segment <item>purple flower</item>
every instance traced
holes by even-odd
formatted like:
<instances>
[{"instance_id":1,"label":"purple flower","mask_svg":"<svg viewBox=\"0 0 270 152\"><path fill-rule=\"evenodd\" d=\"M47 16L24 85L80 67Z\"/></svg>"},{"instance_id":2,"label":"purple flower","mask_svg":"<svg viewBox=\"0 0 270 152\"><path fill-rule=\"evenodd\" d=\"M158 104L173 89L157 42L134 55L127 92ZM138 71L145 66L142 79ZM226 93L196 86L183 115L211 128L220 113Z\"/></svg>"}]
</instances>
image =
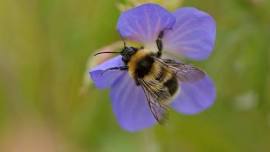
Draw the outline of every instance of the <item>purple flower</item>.
<instances>
[{"instance_id":1,"label":"purple flower","mask_svg":"<svg viewBox=\"0 0 270 152\"><path fill-rule=\"evenodd\" d=\"M162 46L163 50L176 54L179 54L188 58L196 60L201 60L205 59L210 55L213 48L214 47L216 30L214 19L206 13L189 7L178 9L173 14L156 4L145 4L129 10L123 13L119 18L117 26L117 30L124 39L138 42L148 49L154 52L159 50L158 49L156 41L161 31L165 31L162 40ZM124 70L111 70L104 72L106 70L113 67L120 67L125 65L120 55L119 55L91 69L90 74L92 79L96 86L101 89L110 88L110 95L112 102L113 111L116 116L119 123L123 128L129 131L135 131L152 126L157 122L150 109L147 100L147 98L142 87L137 85L132 77ZM212 105L215 99L216 94L214 85L211 79L206 74L202 79L201 79L192 83L187 83L183 82L179 83L180 92L170 104L172 108L181 113L186 114L195 114L204 110Z\"/></svg>"}]
</instances>

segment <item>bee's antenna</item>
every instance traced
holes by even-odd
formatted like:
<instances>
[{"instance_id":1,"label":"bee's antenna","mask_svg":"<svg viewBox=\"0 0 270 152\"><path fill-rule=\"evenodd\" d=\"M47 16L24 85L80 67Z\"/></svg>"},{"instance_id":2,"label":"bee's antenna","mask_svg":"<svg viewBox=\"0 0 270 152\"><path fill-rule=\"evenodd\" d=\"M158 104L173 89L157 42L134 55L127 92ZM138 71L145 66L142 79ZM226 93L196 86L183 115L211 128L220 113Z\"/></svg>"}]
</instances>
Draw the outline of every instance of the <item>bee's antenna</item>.
<instances>
[{"instance_id":1,"label":"bee's antenna","mask_svg":"<svg viewBox=\"0 0 270 152\"><path fill-rule=\"evenodd\" d=\"M100 54L109 53L122 53L120 52L99 52L94 55L95 56L96 56Z\"/></svg>"},{"instance_id":2,"label":"bee's antenna","mask_svg":"<svg viewBox=\"0 0 270 152\"><path fill-rule=\"evenodd\" d=\"M126 47L126 43L123 39L124 46L126 49L127 45Z\"/></svg>"},{"instance_id":3,"label":"bee's antenna","mask_svg":"<svg viewBox=\"0 0 270 152\"><path fill-rule=\"evenodd\" d=\"M125 39L123 38L121 34L119 34L120 37L124 44L124 48L126 48L127 47ZM119 33L120 33L120 32L119 31Z\"/></svg>"}]
</instances>

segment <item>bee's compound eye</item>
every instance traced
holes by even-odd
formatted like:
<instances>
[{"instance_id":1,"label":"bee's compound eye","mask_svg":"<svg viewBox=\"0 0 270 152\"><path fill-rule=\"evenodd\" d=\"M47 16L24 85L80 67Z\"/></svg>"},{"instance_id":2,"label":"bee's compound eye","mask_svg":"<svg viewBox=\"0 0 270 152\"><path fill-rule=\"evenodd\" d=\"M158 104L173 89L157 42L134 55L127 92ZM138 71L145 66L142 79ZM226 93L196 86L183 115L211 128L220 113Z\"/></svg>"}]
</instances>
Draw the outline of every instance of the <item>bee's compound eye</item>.
<instances>
[{"instance_id":1,"label":"bee's compound eye","mask_svg":"<svg viewBox=\"0 0 270 152\"><path fill-rule=\"evenodd\" d=\"M128 55L133 55L137 50L137 49L133 47L129 47L127 53L128 51Z\"/></svg>"},{"instance_id":2,"label":"bee's compound eye","mask_svg":"<svg viewBox=\"0 0 270 152\"><path fill-rule=\"evenodd\" d=\"M133 47L124 47L121 53L121 54L123 58L123 62L124 60L127 61L128 61L133 54L137 51L137 49Z\"/></svg>"}]
</instances>

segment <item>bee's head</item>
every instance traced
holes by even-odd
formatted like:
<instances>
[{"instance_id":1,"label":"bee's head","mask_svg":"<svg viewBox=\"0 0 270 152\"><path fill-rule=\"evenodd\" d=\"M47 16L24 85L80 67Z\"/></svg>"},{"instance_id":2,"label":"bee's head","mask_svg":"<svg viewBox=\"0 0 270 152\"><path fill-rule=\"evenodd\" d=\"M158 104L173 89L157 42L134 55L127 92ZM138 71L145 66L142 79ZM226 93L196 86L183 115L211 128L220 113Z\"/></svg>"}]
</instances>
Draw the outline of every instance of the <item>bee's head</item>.
<instances>
[{"instance_id":1,"label":"bee's head","mask_svg":"<svg viewBox=\"0 0 270 152\"><path fill-rule=\"evenodd\" d=\"M131 56L135 54L138 50L137 48L133 47L129 47L125 46L122 50L120 54L121 54L122 58L122 60L126 63L130 60Z\"/></svg>"},{"instance_id":2,"label":"bee's head","mask_svg":"<svg viewBox=\"0 0 270 152\"><path fill-rule=\"evenodd\" d=\"M101 52L96 53L95 56L98 55L106 53L120 53L120 54L122 57L123 62L128 63L128 62L132 56L133 55L138 51L138 48L127 46L125 40L124 42L124 48L119 52L113 52L109 51Z\"/></svg>"}]
</instances>

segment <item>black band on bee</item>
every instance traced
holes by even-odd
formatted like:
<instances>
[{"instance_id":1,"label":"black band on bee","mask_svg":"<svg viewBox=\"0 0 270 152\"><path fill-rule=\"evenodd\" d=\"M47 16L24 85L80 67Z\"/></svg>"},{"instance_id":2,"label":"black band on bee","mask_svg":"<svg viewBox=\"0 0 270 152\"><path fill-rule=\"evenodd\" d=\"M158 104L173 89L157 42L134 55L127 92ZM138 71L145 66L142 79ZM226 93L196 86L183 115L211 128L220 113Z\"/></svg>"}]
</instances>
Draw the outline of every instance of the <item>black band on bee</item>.
<instances>
[{"instance_id":1,"label":"black band on bee","mask_svg":"<svg viewBox=\"0 0 270 152\"><path fill-rule=\"evenodd\" d=\"M173 95L177 92L178 88L178 82L176 76L173 76L165 82L164 85L167 87L170 94Z\"/></svg>"},{"instance_id":2,"label":"black band on bee","mask_svg":"<svg viewBox=\"0 0 270 152\"><path fill-rule=\"evenodd\" d=\"M142 78L150 72L153 64L154 63L154 59L150 56L145 56L144 58L140 60L137 64L136 71L135 70L136 75L138 78Z\"/></svg>"}]
</instances>

